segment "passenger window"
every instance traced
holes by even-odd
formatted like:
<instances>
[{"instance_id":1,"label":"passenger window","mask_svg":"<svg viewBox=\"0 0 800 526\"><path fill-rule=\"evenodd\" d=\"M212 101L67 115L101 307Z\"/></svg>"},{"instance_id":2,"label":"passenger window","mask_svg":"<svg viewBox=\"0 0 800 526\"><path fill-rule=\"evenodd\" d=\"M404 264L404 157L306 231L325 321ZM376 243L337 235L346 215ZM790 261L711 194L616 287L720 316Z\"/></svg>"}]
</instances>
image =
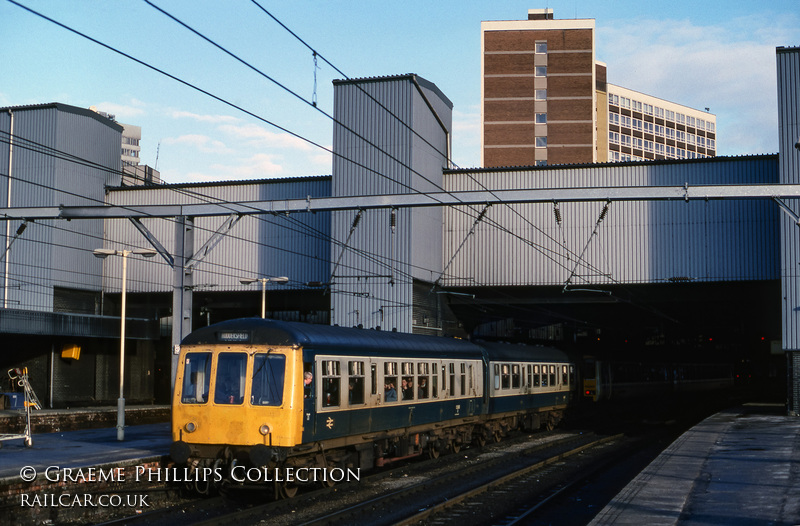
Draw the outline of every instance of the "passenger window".
<instances>
[{"instance_id":1,"label":"passenger window","mask_svg":"<svg viewBox=\"0 0 800 526\"><path fill-rule=\"evenodd\" d=\"M460 393L463 397L466 393L466 364L461 362L460 367L461 371L460 378Z\"/></svg>"},{"instance_id":2,"label":"passenger window","mask_svg":"<svg viewBox=\"0 0 800 526\"><path fill-rule=\"evenodd\" d=\"M255 355L253 365L253 374L251 386L251 405L267 406L280 406L282 403L282 398L284 385L285 367L285 355L260 353Z\"/></svg>"},{"instance_id":3,"label":"passenger window","mask_svg":"<svg viewBox=\"0 0 800 526\"><path fill-rule=\"evenodd\" d=\"M341 379L340 362L332 360L324 360L321 362L322 376L322 407L335 407L340 405L340 395Z\"/></svg>"},{"instance_id":4,"label":"passenger window","mask_svg":"<svg viewBox=\"0 0 800 526\"><path fill-rule=\"evenodd\" d=\"M432 393L432 398L438 398L439 394L438 389L438 385L437 364L432 362L431 367L431 372L432 374L431 378L432 384L431 389L432 387L431 395Z\"/></svg>"},{"instance_id":5,"label":"passenger window","mask_svg":"<svg viewBox=\"0 0 800 526\"><path fill-rule=\"evenodd\" d=\"M520 389L520 366L517 364L512 364L512 389Z\"/></svg>"},{"instance_id":6,"label":"passenger window","mask_svg":"<svg viewBox=\"0 0 800 526\"><path fill-rule=\"evenodd\" d=\"M550 386L553 387L556 385L556 369L555 365L550 365L550 376L549 378Z\"/></svg>"},{"instance_id":7,"label":"passenger window","mask_svg":"<svg viewBox=\"0 0 800 526\"><path fill-rule=\"evenodd\" d=\"M509 364L502 364L501 371L502 389L510 389L510 368Z\"/></svg>"},{"instance_id":8,"label":"passenger window","mask_svg":"<svg viewBox=\"0 0 800 526\"><path fill-rule=\"evenodd\" d=\"M402 362L402 378L401 382L402 398L404 400L412 400L415 398L414 393L414 364L411 362Z\"/></svg>"},{"instance_id":9,"label":"passenger window","mask_svg":"<svg viewBox=\"0 0 800 526\"><path fill-rule=\"evenodd\" d=\"M397 362L384 362L384 402L396 402L398 398L397 388L398 384L397 371Z\"/></svg>"},{"instance_id":10,"label":"passenger window","mask_svg":"<svg viewBox=\"0 0 800 526\"><path fill-rule=\"evenodd\" d=\"M377 364L372 363L370 366L371 376L371 395L378 395L378 385L377 368Z\"/></svg>"},{"instance_id":11,"label":"passenger window","mask_svg":"<svg viewBox=\"0 0 800 526\"><path fill-rule=\"evenodd\" d=\"M348 382L348 405L359 405L364 404L365 379L364 376L364 362L360 361L349 361L348 366L348 373L349 377Z\"/></svg>"},{"instance_id":12,"label":"passenger window","mask_svg":"<svg viewBox=\"0 0 800 526\"><path fill-rule=\"evenodd\" d=\"M529 363L529 365L527 365L527 385L529 389L532 385L532 367Z\"/></svg>"},{"instance_id":13,"label":"passenger window","mask_svg":"<svg viewBox=\"0 0 800 526\"><path fill-rule=\"evenodd\" d=\"M536 388L540 387L540 374L539 365L534 365L533 368L533 387Z\"/></svg>"},{"instance_id":14,"label":"passenger window","mask_svg":"<svg viewBox=\"0 0 800 526\"><path fill-rule=\"evenodd\" d=\"M215 387L214 402L217 404L229 404L237 405L242 404L244 399L245 377L245 373L247 362L247 354L243 353L219 353L217 360L216 380Z\"/></svg>"},{"instance_id":15,"label":"passenger window","mask_svg":"<svg viewBox=\"0 0 800 526\"><path fill-rule=\"evenodd\" d=\"M429 396L429 371L430 371L428 363L419 363L418 366L418 386L417 393L419 399L427 399Z\"/></svg>"},{"instance_id":16,"label":"passenger window","mask_svg":"<svg viewBox=\"0 0 800 526\"><path fill-rule=\"evenodd\" d=\"M548 382L547 365L542 365L541 386L544 387L548 387Z\"/></svg>"},{"instance_id":17,"label":"passenger window","mask_svg":"<svg viewBox=\"0 0 800 526\"><path fill-rule=\"evenodd\" d=\"M455 396L455 364L451 362L449 365L449 392L450 396Z\"/></svg>"},{"instance_id":18,"label":"passenger window","mask_svg":"<svg viewBox=\"0 0 800 526\"><path fill-rule=\"evenodd\" d=\"M183 383L181 393L181 402L185 404L202 404L207 402L208 398L211 364L211 353L207 352L199 353L187 353L185 358Z\"/></svg>"},{"instance_id":19,"label":"passenger window","mask_svg":"<svg viewBox=\"0 0 800 526\"><path fill-rule=\"evenodd\" d=\"M494 364L494 387L495 391L496 391L500 389L500 365L498 364Z\"/></svg>"},{"instance_id":20,"label":"passenger window","mask_svg":"<svg viewBox=\"0 0 800 526\"><path fill-rule=\"evenodd\" d=\"M562 367L562 385L565 386L565 387L569 385L569 381L568 368L565 364Z\"/></svg>"}]
</instances>

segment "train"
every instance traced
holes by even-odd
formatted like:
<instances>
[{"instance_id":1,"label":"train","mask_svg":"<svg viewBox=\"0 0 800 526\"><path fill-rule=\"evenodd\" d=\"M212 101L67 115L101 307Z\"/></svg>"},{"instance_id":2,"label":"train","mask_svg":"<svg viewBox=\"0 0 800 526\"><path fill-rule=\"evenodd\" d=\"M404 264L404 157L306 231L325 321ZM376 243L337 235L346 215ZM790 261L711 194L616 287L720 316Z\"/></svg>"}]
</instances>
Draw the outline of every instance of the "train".
<instances>
[{"instance_id":1,"label":"train","mask_svg":"<svg viewBox=\"0 0 800 526\"><path fill-rule=\"evenodd\" d=\"M655 398L670 399L678 399L696 395L703 392L721 392L734 388L734 377L733 366L728 363L700 363L649 361L611 360L585 356L580 361L580 374L583 387L583 397L595 402L605 402L644 401Z\"/></svg>"},{"instance_id":2,"label":"train","mask_svg":"<svg viewBox=\"0 0 800 526\"><path fill-rule=\"evenodd\" d=\"M367 469L426 454L433 459L443 452L458 452L464 445L500 441L512 430L553 429L573 405L631 400L646 403L654 398L724 389L734 385L731 365L627 362L585 357L573 360L562 350L546 346L488 342L255 318L229 320L193 331L181 344L172 405L172 460L194 472L214 472L216 482L243 482L232 475L246 469L308 470ZM292 497L299 484L277 479L272 482L276 497ZM195 484L200 493L211 492L212 484Z\"/></svg>"},{"instance_id":3,"label":"train","mask_svg":"<svg viewBox=\"0 0 800 526\"><path fill-rule=\"evenodd\" d=\"M511 429L553 428L563 417L577 391L576 366L563 351L551 347L475 342L460 339L252 318L225 321L193 331L181 344L172 405L172 442L170 454L175 463L218 473L232 473L236 466L283 469L365 469L424 454L434 458L444 451L457 452L466 444L501 440ZM276 496L292 496L298 486L283 480L275 483Z\"/></svg>"}]
</instances>

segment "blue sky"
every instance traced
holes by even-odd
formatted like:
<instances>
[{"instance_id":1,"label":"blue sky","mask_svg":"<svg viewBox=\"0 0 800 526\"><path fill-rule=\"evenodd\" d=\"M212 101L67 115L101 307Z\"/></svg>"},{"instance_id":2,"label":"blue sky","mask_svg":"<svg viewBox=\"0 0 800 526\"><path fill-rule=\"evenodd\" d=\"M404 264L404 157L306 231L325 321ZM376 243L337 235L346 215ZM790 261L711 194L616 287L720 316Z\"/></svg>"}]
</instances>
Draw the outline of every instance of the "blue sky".
<instances>
[{"instance_id":1,"label":"blue sky","mask_svg":"<svg viewBox=\"0 0 800 526\"><path fill-rule=\"evenodd\" d=\"M257 1L350 78L416 73L434 83L454 102L453 160L461 168L479 165L480 29L481 20L523 20L530 8L552 7L556 18L595 18L597 59L608 64L609 82L699 109L709 107L717 116L719 155L777 153L777 122L775 46L800 46L800 5L797 0L674 2L621 1L416 1L391 2L327 0ZM82 107L94 106L117 116L118 121L142 126L142 162L157 166L166 182L195 182L330 174L332 162L328 153L35 16L4 0L0 0L0 106L60 102ZM19 0L23 4L327 148L332 142L332 121L319 111L213 47L143 1ZM312 53L250 1L150 0L307 100L314 96L314 65ZM333 92L331 81L342 76L319 59L315 77L318 108L332 115Z\"/></svg>"}]
</instances>

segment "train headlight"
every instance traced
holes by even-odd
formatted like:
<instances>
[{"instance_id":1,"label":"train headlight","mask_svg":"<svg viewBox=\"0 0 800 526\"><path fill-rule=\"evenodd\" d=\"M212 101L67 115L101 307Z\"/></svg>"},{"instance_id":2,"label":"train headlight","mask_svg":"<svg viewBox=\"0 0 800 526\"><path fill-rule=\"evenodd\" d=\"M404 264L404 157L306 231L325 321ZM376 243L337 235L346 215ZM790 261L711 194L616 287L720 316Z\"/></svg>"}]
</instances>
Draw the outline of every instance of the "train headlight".
<instances>
[{"instance_id":1,"label":"train headlight","mask_svg":"<svg viewBox=\"0 0 800 526\"><path fill-rule=\"evenodd\" d=\"M262 424L259 428L259 432L263 435L265 436L269 434L271 430L270 431L270 426L266 424Z\"/></svg>"},{"instance_id":2,"label":"train headlight","mask_svg":"<svg viewBox=\"0 0 800 526\"><path fill-rule=\"evenodd\" d=\"M184 429L189 433L193 433L197 428L196 424L193 422L187 422L189 423L185 424Z\"/></svg>"}]
</instances>

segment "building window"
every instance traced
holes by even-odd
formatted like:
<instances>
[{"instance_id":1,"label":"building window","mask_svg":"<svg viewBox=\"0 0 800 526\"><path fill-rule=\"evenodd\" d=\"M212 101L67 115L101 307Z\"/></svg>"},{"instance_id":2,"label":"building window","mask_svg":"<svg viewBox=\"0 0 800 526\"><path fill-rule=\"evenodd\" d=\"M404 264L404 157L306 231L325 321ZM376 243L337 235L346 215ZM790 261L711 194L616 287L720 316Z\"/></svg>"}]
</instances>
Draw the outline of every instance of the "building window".
<instances>
[{"instance_id":1,"label":"building window","mask_svg":"<svg viewBox=\"0 0 800 526\"><path fill-rule=\"evenodd\" d=\"M609 124L615 125L619 125L620 121L620 117L619 114L615 113L609 113Z\"/></svg>"},{"instance_id":2,"label":"building window","mask_svg":"<svg viewBox=\"0 0 800 526\"><path fill-rule=\"evenodd\" d=\"M538 101L546 100L547 96L547 90L545 89L538 89L536 90L535 91L535 100L540 100Z\"/></svg>"},{"instance_id":3,"label":"building window","mask_svg":"<svg viewBox=\"0 0 800 526\"><path fill-rule=\"evenodd\" d=\"M619 142L619 133L615 132L609 132L609 142L614 144L618 144Z\"/></svg>"},{"instance_id":4,"label":"building window","mask_svg":"<svg viewBox=\"0 0 800 526\"><path fill-rule=\"evenodd\" d=\"M538 148L543 148L547 147L547 137L536 137L535 142L535 146Z\"/></svg>"},{"instance_id":5,"label":"building window","mask_svg":"<svg viewBox=\"0 0 800 526\"><path fill-rule=\"evenodd\" d=\"M547 122L547 114L545 113L536 113L535 116L535 123L538 124L546 124Z\"/></svg>"},{"instance_id":6,"label":"building window","mask_svg":"<svg viewBox=\"0 0 800 526\"><path fill-rule=\"evenodd\" d=\"M545 160L536 160L534 165L537 166L547 166L547 161Z\"/></svg>"},{"instance_id":7,"label":"building window","mask_svg":"<svg viewBox=\"0 0 800 526\"><path fill-rule=\"evenodd\" d=\"M547 73L547 67L545 66L536 66L535 69L535 77L546 77Z\"/></svg>"},{"instance_id":8,"label":"building window","mask_svg":"<svg viewBox=\"0 0 800 526\"><path fill-rule=\"evenodd\" d=\"M537 41L535 44L535 53L539 54L543 54L547 53L547 42L543 41Z\"/></svg>"}]
</instances>

